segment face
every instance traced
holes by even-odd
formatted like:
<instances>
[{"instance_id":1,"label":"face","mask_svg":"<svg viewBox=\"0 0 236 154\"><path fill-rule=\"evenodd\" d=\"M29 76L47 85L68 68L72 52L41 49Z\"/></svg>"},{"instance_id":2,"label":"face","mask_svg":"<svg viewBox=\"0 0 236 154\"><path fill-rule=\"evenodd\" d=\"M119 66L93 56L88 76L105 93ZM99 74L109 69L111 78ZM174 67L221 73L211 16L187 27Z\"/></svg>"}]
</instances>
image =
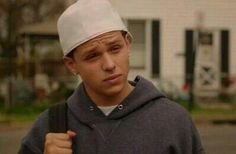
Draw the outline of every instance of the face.
<instances>
[{"instance_id":1,"label":"face","mask_svg":"<svg viewBox=\"0 0 236 154\"><path fill-rule=\"evenodd\" d=\"M129 62L130 42L128 37L123 36L121 32L117 31L118 32L112 32L106 33L95 38L83 44L76 48L73 55L74 58L64 58L64 62L67 67L74 73L78 73L82 79L84 83L87 92L91 95L113 96L115 95L127 91L129 86L127 79L129 70Z\"/></svg>"}]
</instances>

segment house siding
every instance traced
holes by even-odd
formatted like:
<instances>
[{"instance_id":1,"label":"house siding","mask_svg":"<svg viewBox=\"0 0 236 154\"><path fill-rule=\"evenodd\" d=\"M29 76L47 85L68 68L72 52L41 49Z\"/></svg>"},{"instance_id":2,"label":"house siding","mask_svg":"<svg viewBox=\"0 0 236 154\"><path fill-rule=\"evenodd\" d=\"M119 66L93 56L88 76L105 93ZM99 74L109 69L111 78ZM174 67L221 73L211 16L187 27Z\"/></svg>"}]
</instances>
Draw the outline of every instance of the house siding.
<instances>
[{"instance_id":1,"label":"house siding","mask_svg":"<svg viewBox=\"0 0 236 154\"><path fill-rule=\"evenodd\" d=\"M198 23L198 16L199 12L205 15L204 16L202 26L207 28L221 30L229 30L230 34L229 43L229 70L231 78L236 76L236 61L233 59L236 58L236 44L232 42L236 42L236 38L235 34L236 30L236 1L232 0L207 0L209 1L203 0L194 1L182 0L174 0L170 1L162 0L118 0L110 0L124 19L136 19L157 20L161 20L161 32L160 57L161 61L160 62L160 77L171 81L179 87L182 87L185 81L185 56L179 56L185 52L185 31L188 29L192 29L196 27ZM152 70L148 67L151 67L150 63L147 63L146 69L150 71L140 70L135 70L131 69L131 76L137 73L142 75L151 79L152 75ZM151 47L150 50L146 52L150 57ZM153 58L149 57L147 58L150 60Z\"/></svg>"}]
</instances>

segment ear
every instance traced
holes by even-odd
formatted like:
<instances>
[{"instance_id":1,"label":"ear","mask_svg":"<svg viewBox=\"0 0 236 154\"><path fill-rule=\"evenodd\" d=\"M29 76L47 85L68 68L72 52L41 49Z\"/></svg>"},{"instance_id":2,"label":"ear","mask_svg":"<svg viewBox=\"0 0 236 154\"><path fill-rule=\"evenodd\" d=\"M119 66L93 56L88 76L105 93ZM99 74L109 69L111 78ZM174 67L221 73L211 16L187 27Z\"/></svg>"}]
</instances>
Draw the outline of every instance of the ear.
<instances>
[{"instance_id":1,"label":"ear","mask_svg":"<svg viewBox=\"0 0 236 154\"><path fill-rule=\"evenodd\" d=\"M125 36L125 41L129 52L129 56L131 53L131 46L132 38L131 37L127 32Z\"/></svg>"},{"instance_id":2,"label":"ear","mask_svg":"<svg viewBox=\"0 0 236 154\"><path fill-rule=\"evenodd\" d=\"M76 63L74 59L69 57L66 57L66 55L63 59L63 61L66 66L70 71L72 74L77 75L78 73Z\"/></svg>"}]
</instances>

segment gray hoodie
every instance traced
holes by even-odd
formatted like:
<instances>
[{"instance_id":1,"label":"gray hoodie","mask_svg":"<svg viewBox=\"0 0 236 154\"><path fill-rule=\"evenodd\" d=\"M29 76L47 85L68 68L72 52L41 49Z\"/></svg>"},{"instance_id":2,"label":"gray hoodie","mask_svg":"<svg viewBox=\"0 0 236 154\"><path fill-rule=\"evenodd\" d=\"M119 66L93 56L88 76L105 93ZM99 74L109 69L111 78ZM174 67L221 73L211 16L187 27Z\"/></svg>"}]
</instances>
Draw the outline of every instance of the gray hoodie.
<instances>
[{"instance_id":1,"label":"gray hoodie","mask_svg":"<svg viewBox=\"0 0 236 154\"><path fill-rule=\"evenodd\" d=\"M187 111L176 103L169 100L156 89L153 84L141 77L137 77L134 82L131 82L136 88L107 116L96 106L88 96L82 83L67 101L68 105L68 120L69 129L78 133L73 143L73 147L74 153L89 154L173 154L200 154L204 153L198 133ZM23 138L21 148L21 153L39 154L43 153L45 137L46 133L48 133L48 109L45 112L41 114L29 133Z\"/></svg>"}]
</instances>

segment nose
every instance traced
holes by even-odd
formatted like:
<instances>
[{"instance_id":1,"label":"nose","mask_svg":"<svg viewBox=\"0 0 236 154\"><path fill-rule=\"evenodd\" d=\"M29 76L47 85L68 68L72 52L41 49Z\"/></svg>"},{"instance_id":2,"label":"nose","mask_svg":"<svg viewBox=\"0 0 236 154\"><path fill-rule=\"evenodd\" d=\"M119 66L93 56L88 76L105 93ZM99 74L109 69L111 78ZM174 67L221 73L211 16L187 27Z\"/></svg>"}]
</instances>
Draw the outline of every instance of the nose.
<instances>
[{"instance_id":1,"label":"nose","mask_svg":"<svg viewBox=\"0 0 236 154\"><path fill-rule=\"evenodd\" d=\"M102 69L105 71L113 71L116 67L114 60L111 55L107 54L106 52L103 56L102 63Z\"/></svg>"}]
</instances>

